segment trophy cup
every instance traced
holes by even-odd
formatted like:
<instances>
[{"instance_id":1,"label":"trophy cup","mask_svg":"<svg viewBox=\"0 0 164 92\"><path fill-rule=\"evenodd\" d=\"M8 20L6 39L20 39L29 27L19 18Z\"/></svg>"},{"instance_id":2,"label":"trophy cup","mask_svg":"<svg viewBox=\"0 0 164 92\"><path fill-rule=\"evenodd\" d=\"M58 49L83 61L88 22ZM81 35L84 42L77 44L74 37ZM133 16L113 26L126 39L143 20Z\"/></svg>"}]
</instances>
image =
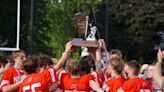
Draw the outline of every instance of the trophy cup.
<instances>
[{"instance_id":1,"label":"trophy cup","mask_svg":"<svg viewBox=\"0 0 164 92\"><path fill-rule=\"evenodd\" d=\"M96 39L95 35L97 31L97 30L96 26L92 26L92 20L89 19L89 16L85 16L80 12L81 13L76 13L74 19L76 25L79 33L85 36L83 37L85 38L74 38L72 41L74 46L91 47L98 47L97 39Z\"/></svg>"}]
</instances>

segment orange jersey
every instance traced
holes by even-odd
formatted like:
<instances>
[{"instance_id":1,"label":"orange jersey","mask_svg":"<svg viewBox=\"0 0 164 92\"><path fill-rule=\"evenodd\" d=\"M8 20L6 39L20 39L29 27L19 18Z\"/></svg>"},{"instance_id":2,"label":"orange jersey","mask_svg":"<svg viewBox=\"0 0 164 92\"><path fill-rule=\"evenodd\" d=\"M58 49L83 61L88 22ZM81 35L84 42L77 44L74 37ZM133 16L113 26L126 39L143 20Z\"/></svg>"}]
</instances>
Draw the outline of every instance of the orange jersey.
<instances>
[{"instance_id":1,"label":"orange jersey","mask_svg":"<svg viewBox=\"0 0 164 92\"><path fill-rule=\"evenodd\" d=\"M106 91L107 92L117 92L120 87L122 86L125 81L122 77L120 77L116 78L112 79L112 78L106 81L103 86L102 89Z\"/></svg>"},{"instance_id":2,"label":"orange jersey","mask_svg":"<svg viewBox=\"0 0 164 92\"><path fill-rule=\"evenodd\" d=\"M40 92L38 91L45 92L49 92L49 88L55 83L57 82L56 71L53 67L52 69L46 70L44 72L40 73L34 73L29 75L24 79L22 84L20 85L19 92Z\"/></svg>"},{"instance_id":3,"label":"orange jersey","mask_svg":"<svg viewBox=\"0 0 164 92\"><path fill-rule=\"evenodd\" d=\"M147 81L142 78L132 78L128 80L127 80L120 89L120 92L152 92L152 88L150 84L151 83L147 83L149 82Z\"/></svg>"},{"instance_id":4,"label":"orange jersey","mask_svg":"<svg viewBox=\"0 0 164 92\"><path fill-rule=\"evenodd\" d=\"M107 79L111 77L111 76L108 72L107 68L104 68L103 72L102 73L102 81L106 81Z\"/></svg>"},{"instance_id":5,"label":"orange jersey","mask_svg":"<svg viewBox=\"0 0 164 92\"><path fill-rule=\"evenodd\" d=\"M58 70L56 74L58 78L58 79L60 83L61 77L62 75L68 73L68 71L67 71L63 68L62 68ZM58 86L54 91L55 92L61 92L61 90Z\"/></svg>"},{"instance_id":6,"label":"orange jersey","mask_svg":"<svg viewBox=\"0 0 164 92\"><path fill-rule=\"evenodd\" d=\"M60 83L59 87L66 92L68 91L68 92L76 90L76 91L80 91L89 92L92 90L90 86L89 87L89 82L90 80L94 80L93 76L88 74L85 74L81 76L71 76L68 72L67 74L63 74L61 77Z\"/></svg>"},{"instance_id":7,"label":"orange jersey","mask_svg":"<svg viewBox=\"0 0 164 92\"><path fill-rule=\"evenodd\" d=\"M61 70L60 68L57 72L57 74L59 81L61 78L62 74L68 73L68 71L66 71L63 67Z\"/></svg>"},{"instance_id":8,"label":"orange jersey","mask_svg":"<svg viewBox=\"0 0 164 92\"><path fill-rule=\"evenodd\" d=\"M91 75L95 78L94 79L100 86L102 86L102 80L100 75L97 71L93 71L92 73L91 71Z\"/></svg>"},{"instance_id":9,"label":"orange jersey","mask_svg":"<svg viewBox=\"0 0 164 92\"><path fill-rule=\"evenodd\" d=\"M24 75L24 72L21 70L19 70L14 67L11 67L7 70L6 70L2 76L1 85L0 86L1 88L8 85L13 84L21 80ZM16 90L14 91L16 92Z\"/></svg>"}]
</instances>

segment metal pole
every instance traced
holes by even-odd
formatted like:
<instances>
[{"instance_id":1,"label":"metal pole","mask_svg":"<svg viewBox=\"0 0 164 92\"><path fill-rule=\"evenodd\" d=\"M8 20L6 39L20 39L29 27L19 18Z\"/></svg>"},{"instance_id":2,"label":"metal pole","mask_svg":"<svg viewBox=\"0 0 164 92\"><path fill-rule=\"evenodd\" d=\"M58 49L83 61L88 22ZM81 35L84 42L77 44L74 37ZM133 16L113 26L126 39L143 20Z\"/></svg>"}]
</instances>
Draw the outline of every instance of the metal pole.
<instances>
[{"instance_id":1,"label":"metal pole","mask_svg":"<svg viewBox=\"0 0 164 92\"><path fill-rule=\"evenodd\" d=\"M33 25L34 27L33 23L34 25L34 0L31 0L31 4L30 15L30 43L29 54L32 55L33 53L33 39L34 29Z\"/></svg>"},{"instance_id":2,"label":"metal pole","mask_svg":"<svg viewBox=\"0 0 164 92\"><path fill-rule=\"evenodd\" d=\"M108 1L106 0L106 28L105 35L106 33L105 37L106 47L108 47L108 36L109 38L108 33L108 24L109 24L108 20L109 22L108 18L109 20L108 15Z\"/></svg>"},{"instance_id":3,"label":"metal pole","mask_svg":"<svg viewBox=\"0 0 164 92\"><path fill-rule=\"evenodd\" d=\"M17 39L16 44L17 42L16 46L16 49L19 50L20 36L20 0L18 0L17 3Z\"/></svg>"}]
</instances>

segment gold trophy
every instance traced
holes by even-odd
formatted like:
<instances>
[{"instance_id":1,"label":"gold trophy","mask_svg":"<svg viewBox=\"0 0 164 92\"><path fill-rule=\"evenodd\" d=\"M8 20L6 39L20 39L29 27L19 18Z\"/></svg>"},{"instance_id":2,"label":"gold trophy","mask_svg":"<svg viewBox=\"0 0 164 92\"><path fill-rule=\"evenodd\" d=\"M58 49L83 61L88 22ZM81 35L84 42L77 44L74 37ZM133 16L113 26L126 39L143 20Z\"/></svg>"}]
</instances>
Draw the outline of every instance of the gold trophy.
<instances>
[{"instance_id":1,"label":"gold trophy","mask_svg":"<svg viewBox=\"0 0 164 92\"><path fill-rule=\"evenodd\" d=\"M82 35L84 35L84 38L75 38L71 41L73 41L73 45L75 46L88 47L98 47L98 45L95 35L97 31L97 30L96 26L92 26L92 20L89 19L89 16L85 16L80 12L81 13L76 13L74 19L76 25L79 33Z\"/></svg>"}]
</instances>

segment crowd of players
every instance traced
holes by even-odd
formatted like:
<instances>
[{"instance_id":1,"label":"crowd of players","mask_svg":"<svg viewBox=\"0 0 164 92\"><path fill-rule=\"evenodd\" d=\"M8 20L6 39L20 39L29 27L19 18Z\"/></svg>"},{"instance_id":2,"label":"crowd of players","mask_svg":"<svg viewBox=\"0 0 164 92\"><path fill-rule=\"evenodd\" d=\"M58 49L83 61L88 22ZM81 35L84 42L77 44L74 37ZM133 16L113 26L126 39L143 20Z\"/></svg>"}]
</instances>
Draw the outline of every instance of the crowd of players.
<instances>
[{"instance_id":1,"label":"crowd of players","mask_svg":"<svg viewBox=\"0 0 164 92\"><path fill-rule=\"evenodd\" d=\"M78 61L70 58L71 54L75 48L71 41L66 44L65 49L61 56L59 60L54 60L50 57L46 55L36 56L26 56L24 50L15 51L11 54L10 58L7 59L0 55L0 74L1 78L0 85L0 92L163 92L164 86L164 77L162 76L162 72L161 65L164 58L164 51L159 50L157 54L157 60L156 64L152 65L145 64L143 65L139 64L136 60L124 61L122 58L122 54L120 50L114 49L108 53L105 47L105 43L101 38L98 42L99 46L98 48L87 48L88 55L87 53L83 54Z\"/></svg>"}]
</instances>

